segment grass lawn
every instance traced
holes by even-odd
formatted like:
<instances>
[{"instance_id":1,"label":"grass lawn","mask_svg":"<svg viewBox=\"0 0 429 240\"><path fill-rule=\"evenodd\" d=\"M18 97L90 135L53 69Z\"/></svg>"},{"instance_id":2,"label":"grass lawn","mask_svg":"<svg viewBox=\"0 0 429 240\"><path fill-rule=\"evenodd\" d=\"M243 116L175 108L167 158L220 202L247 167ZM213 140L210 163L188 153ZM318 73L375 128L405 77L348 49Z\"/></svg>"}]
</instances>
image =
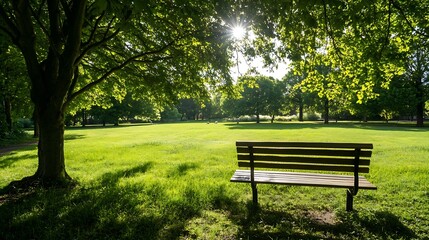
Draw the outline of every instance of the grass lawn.
<instances>
[{"instance_id":1,"label":"grass lawn","mask_svg":"<svg viewBox=\"0 0 429 240\"><path fill-rule=\"evenodd\" d=\"M269 239L429 239L429 128L419 129L404 125L364 124L278 123L272 124L232 123L207 124L198 122L128 126L105 128L67 129L65 143L66 167L69 174L80 183L72 190L61 189L41 190L26 194L0 196L0 239ZM251 209L251 189L249 184L230 183L229 179L237 167L235 140L307 141L354 142L369 142L375 145L368 179L378 187L377 191L360 190L353 203L355 211L351 213L345 211L346 190L340 189L259 185L260 210L254 214ZM22 149L0 156L0 190L12 181L34 173L37 166L37 151L35 146L28 146Z\"/></svg>"}]
</instances>

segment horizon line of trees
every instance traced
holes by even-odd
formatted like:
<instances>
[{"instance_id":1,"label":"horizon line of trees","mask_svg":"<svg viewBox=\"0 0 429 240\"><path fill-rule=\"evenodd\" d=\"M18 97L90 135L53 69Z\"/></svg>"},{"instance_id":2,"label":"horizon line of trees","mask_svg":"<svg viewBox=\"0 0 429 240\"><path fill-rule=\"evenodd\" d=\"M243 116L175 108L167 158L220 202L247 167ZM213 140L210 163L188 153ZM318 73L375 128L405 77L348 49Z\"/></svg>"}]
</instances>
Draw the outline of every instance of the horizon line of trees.
<instances>
[{"instance_id":1,"label":"horizon line of trees","mask_svg":"<svg viewBox=\"0 0 429 240\"><path fill-rule=\"evenodd\" d=\"M186 98L180 99L177 104L160 107L154 104L149 99L135 98L129 93L120 101L112 97L107 105L93 105L67 114L65 120L66 126L85 126L89 124L112 124L116 126L123 122L161 122L195 120L228 119L232 121L252 120L259 124L262 116L269 116L271 123L276 117L288 116L287 120L294 119L298 121L321 119L326 123L343 120L357 120L365 122L369 120L382 120L387 122L394 119L417 121L417 102L415 89L412 83L406 79L406 75L398 76L393 78L388 89L381 88L376 91L378 97L361 104L343 99L327 99L316 92L307 89L303 90L304 77L293 74L292 70L280 80L261 75L244 75L237 80L234 94L226 95L215 93L210 97L204 99ZM8 102L5 96L1 94L0 119L1 126L0 137L5 137L9 131L20 132L16 130L23 127L29 127L28 121L20 120L30 117L32 109L27 106L23 108L19 98ZM429 101L426 100L423 116L427 118L429 111ZM18 122L15 128L12 122Z\"/></svg>"},{"instance_id":2,"label":"horizon line of trees","mask_svg":"<svg viewBox=\"0 0 429 240\"><path fill-rule=\"evenodd\" d=\"M180 99L175 105L168 105L162 108L157 107L148 100L134 99L128 93L123 100L119 101L113 98L109 107L103 107L95 105L87 109L82 109L66 116L66 125L69 126L78 124L82 126L89 124L112 124L116 126L121 122L162 122L196 120L209 121L213 119L228 119L235 121L252 120L259 124L262 116L268 116L272 123L277 117L288 116L288 120L294 119L298 121L322 119L326 124L331 121L350 120L357 120L365 122L369 120L389 121L395 119L400 120L417 121L417 101L413 84L406 79L405 75L393 78L388 89L381 88L375 91L379 97L360 104L342 99L328 99L314 91L308 90L303 91L304 78L289 72L280 80L260 75L245 75L239 78L235 87L235 95L223 95L219 93L213 93L211 97L203 99L187 98ZM423 116L427 118L429 111L429 101L426 100Z\"/></svg>"},{"instance_id":3,"label":"horizon line of trees","mask_svg":"<svg viewBox=\"0 0 429 240\"><path fill-rule=\"evenodd\" d=\"M387 122L394 119L413 121L417 122L418 108L417 90L414 83L407 78L407 74L396 76L392 79L388 88L380 88L375 90L377 97L369 100L364 103L357 103L355 98L351 101L344 98L338 98L330 99L305 85L305 76L299 76L290 71L280 80L261 75L250 74L239 77L235 85L233 94L212 93L212 95L203 99L189 98L178 99L177 104L161 106L154 104L151 100L127 94L120 101L112 97L102 105L93 105L68 113L65 119L66 126L71 126L93 124L112 124L116 126L123 122L161 122L195 120L228 119L241 122L242 116L250 116L251 120L259 123L262 116L269 116L271 123L276 117L285 116L295 116L298 121L322 119L325 123L342 120L357 120L365 122L369 120L382 120ZM21 119L32 119L33 108L29 107L22 94L26 89L19 85L16 91L21 91L9 98L4 90L0 96L0 139L15 133L21 134L20 128L29 126L29 122ZM428 86L424 85L424 92L425 105L423 109L423 119L427 117L429 112ZM8 78L4 77L0 87L6 87L4 83ZM303 118L306 112L307 117Z\"/></svg>"}]
</instances>

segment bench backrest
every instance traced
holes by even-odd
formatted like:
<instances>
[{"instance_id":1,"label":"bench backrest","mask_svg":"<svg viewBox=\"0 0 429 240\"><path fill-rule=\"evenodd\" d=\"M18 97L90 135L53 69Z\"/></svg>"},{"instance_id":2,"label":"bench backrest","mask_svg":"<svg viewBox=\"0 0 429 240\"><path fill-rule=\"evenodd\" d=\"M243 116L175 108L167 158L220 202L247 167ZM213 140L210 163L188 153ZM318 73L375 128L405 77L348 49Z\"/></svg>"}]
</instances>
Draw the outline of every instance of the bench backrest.
<instances>
[{"instance_id":1,"label":"bench backrest","mask_svg":"<svg viewBox=\"0 0 429 240\"><path fill-rule=\"evenodd\" d=\"M358 173L369 173L370 158L372 154L373 145L369 143L335 143L313 142L266 142L236 141L238 161L238 167L249 167L253 170L255 168L286 169L325 171L353 172L357 178Z\"/></svg>"}]
</instances>

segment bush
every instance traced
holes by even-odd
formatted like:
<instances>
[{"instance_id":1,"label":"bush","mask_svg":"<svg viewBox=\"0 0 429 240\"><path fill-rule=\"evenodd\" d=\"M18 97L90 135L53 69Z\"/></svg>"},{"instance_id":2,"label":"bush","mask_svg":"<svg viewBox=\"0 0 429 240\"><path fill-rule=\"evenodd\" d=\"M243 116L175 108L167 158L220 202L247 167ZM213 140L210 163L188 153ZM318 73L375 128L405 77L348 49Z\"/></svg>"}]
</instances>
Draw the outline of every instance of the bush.
<instances>
[{"instance_id":1,"label":"bush","mask_svg":"<svg viewBox=\"0 0 429 240\"><path fill-rule=\"evenodd\" d=\"M34 124L32 120L30 119L24 118L20 118L22 119L18 119L18 121L16 123L17 127L24 128L33 128Z\"/></svg>"},{"instance_id":2,"label":"bush","mask_svg":"<svg viewBox=\"0 0 429 240\"><path fill-rule=\"evenodd\" d=\"M304 113L303 118L306 121L317 121L321 119L321 114L314 112L307 112L309 113Z\"/></svg>"},{"instance_id":3,"label":"bush","mask_svg":"<svg viewBox=\"0 0 429 240\"><path fill-rule=\"evenodd\" d=\"M227 121L240 122L256 122L256 115L254 116L245 115L237 118L228 118ZM269 116L264 115L260 115L260 122L262 122L271 121L271 117Z\"/></svg>"},{"instance_id":4,"label":"bush","mask_svg":"<svg viewBox=\"0 0 429 240\"><path fill-rule=\"evenodd\" d=\"M298 116L294 115L290 115L292 116L276 116L275 119L277 121L287 122L288 121L296 121L298 120Z\"/></svg>"},{"instance_id":5,"label":"bush","mask_svg":"<svg viewBox=\"0 0 429 240\"><path fill-rule=\"evenodd\" d=\"M177 108L173 107L171 108L166 108L161 114L160 118L161 122L170 122L179 121L181 119L181 115L178 111Z\"/></svg>"}]
</instances>

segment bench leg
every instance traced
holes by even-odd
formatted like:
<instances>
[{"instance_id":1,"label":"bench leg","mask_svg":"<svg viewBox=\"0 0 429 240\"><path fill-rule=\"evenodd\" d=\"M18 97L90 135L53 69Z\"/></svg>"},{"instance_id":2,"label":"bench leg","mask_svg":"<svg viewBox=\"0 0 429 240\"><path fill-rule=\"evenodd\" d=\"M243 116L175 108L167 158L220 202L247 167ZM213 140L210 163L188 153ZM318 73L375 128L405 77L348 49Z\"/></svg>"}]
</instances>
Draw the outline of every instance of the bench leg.
<instances>
[{"instance_id":1,"label":"bench leg","mask_svg":"<svg viewBox=\"0 0 429 240\"><path fill-rule=\"evenodd\" d=\"M256 183L251 183L252 191L253 202L256 206L258 203L258 195L257 190Z\"/></svg>"},{"instance_id":2,"label":"bench leg","mask_svg":"<svg viewBox=\"0 0 429 240\"><path fill-rule=\"evenodd\" d=\"M347 192L347 198L346 207L346 211L352 211L353 209L353 198L352 189L348 189Z\"/></svg>"}]
</instances>

